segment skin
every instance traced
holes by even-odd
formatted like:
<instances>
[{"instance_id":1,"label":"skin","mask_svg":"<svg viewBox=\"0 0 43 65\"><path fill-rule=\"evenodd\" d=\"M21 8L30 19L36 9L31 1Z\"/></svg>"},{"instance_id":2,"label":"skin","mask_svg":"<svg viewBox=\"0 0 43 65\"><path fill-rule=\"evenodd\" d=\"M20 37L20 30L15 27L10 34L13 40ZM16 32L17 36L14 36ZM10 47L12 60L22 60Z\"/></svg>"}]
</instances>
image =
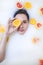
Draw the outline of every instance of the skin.
<instances>
[{"instance_id":1,"label":"skin","mask_svg":"<svg viewBox=\"0 0 43 65\"><path fill-rule=\"evenodd\" d=\"M12 35L16 30L19 34L23 35L26 31L28 28L29 21L28 20L26 15L24 14L18 14L14 17L16 18L13 19L10 18L8 21L7 28L4 36L3 39L2 43L0 45L0 62L2 62L5 58L6 49L7 43L7 38L11 36L9 35ZM17 19L21 20L21 25L17 27L13 26L12 23L14 19L15 19Z\"/></svg>"}]
</instances>

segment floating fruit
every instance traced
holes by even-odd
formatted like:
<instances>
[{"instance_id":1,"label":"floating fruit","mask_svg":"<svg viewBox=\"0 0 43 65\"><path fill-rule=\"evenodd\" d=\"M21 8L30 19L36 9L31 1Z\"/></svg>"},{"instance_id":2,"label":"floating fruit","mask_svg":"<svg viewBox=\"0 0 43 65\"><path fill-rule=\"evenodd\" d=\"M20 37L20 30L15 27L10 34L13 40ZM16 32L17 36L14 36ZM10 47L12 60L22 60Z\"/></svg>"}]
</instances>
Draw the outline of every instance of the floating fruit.
<instances>
[{"instance_id":1,"label":"floating fruit","mask_svg":"<svg viewBox=\"0 0 43 65\"><path fill-rule=\"evenodd\" d=\"M40 11L43 16L43 8L40 8Z\"/></svg>"},{"instance_id":2,"label":"floating fruit","mask_svg":"<svg viewBox=\"0 0 43 65\"><path fill-rule=\"evenodd\" d=\"M18 9L22 9L23 7L23 5L19 2L17 2L16 5Z\"/></svg>"},{"instance_id":3,"label":"floating fruit","mask_svg":"<svg viewBox=\"0 0 43 65\"><path fill-rule=\"evenodd\" d=\"M39 42L40 39L36 37L34 38L32 38L32 43L36 43Z\"/></svg>"},{"instance_id":4,"label":"floating fruit","mask_svg":"<svg viewBox=\"0 0 43 65\"><path fill-rule=\"evenodd\" d=\"M30 19L30 24L35 25L36 24L36 20L33 18Z\"/></svg>"},{"instance_id":5,"label":"floating fruit","mask_svg":"<svg viewBox=\"0 0 43 65\"><path fill-rule=\"evenodd\" d=\"M0 32L3 33L5 32L5 30L4 26L0 25Z\"/></svg>"},{"instance_id":6,"label":"floating fruit","mask_svg":"<svg viewBox=\"0 0 43 65\"><path fill-rule=\"evenodd\" d=\"M43 59L40 60L40 65L43 65Z\"/></svg>"},{"instance_id":7,"label":"floating fruit","mask_svg":"<svg viewBox=\"0 0 43 65\"><path fill-rule=\"evenodd\" d=\"M14 25L12 26L18 27L21 23L22 22L18 19L17 19L15 20L14 20L12 24Z\"/></svg>"},{"instance_id":8,"label":"floating fruit","mask_svg":"<svg viewBox=\"0 0 43 65\"><path fill-rule=\"evenodd\" d=\"M39 23L36 23L35 27L36 29L40 29L42 26L42 24L38 22Z\"/></svg>"},{"instance_id":9,"label":"floating fruit","mask_svg":"<svg viewBox=\"0 0 43 65\"><path fill-rule=\"evenodd\" d=\"M28 9L32 8L32 6L30 2L25 2L24 4L24 8Z\"/></svg>"}]
</instances>

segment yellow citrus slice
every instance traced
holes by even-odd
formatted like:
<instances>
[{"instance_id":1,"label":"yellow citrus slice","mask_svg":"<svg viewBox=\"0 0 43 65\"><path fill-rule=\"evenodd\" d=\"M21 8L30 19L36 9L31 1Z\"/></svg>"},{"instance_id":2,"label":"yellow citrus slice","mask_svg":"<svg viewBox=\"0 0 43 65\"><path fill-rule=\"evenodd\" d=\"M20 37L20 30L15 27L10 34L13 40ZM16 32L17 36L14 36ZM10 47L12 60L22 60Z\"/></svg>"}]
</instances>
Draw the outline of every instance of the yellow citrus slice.
<instances>
[{"instance_id":1,"label":"yellow citrus slice","mask_svg":"<svg viewBox=\"0 0 43 65\"><path fill-rule=\"evenodd\" d=\"M0 28L0 32L3 33L5 32L5 30L4 26L1 25Z\"/></svg>"},{"instance_id":2,"label":"yellow citrus slice","mask_svg":"<svg viewBox=\"0 0 43 65\"><path fill-rule=\"evenodd\" d=\"M18 27L21 23L22 22L18 19L17 19L15 20L14 20L12 24L14 25L12 26Z\"/></svg>"},{"instance_id":3,"label":"yellow citrus slice","mask_svg":"<svg viewBox=\"0 0 43 65\"><path fill-rule=\"evenodd\" d=\"M30 2L25 2L24 4L24 8L28 9L32 8L32 6Z\"/></svg>"},{"instance_id":4,"label":"yellow citrus slice","mask_svg":"<svg viewBox=\"0 0 43 65\"><path fill-rule=\"evenodd\" d=\"M35 25L36 24L36 20L33 18L30 19L30 24Z\"/></svg>"}]
</instances>

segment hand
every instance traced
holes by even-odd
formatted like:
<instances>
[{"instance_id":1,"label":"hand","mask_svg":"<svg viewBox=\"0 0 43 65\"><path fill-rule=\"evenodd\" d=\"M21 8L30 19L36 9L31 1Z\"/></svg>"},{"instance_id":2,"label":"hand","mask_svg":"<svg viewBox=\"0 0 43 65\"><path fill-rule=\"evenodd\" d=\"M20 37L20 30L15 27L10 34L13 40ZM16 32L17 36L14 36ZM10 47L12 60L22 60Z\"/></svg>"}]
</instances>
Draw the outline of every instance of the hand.
<instances>
[{"instance_id":1,"label":"hand","mask_svg":"<svg viewBox=\"0 0 43 65\"><path fill-rule=\"evenodd\" d=\"M14 32L17 31L18 27L13 26L12 23L15 19L16 18L13 19L9 18L7 28L8 35L10 35Z\"/></svg>"}]
</instances>

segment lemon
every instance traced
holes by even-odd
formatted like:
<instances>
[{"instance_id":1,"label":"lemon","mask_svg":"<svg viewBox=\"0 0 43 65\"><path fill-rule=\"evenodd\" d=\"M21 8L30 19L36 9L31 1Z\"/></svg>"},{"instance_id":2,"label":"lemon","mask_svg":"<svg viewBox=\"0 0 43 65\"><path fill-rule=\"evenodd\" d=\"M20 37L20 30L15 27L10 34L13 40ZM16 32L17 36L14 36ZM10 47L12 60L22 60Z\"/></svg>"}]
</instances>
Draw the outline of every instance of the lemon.
<instances>
[{"instance_id":1,"label":"lemon","mask_svg":"<svg viewBox=\"0 0 43 65\"><path fill-rule=\"evenodd\" d=\"M14 20L12 24L14 24L12 25L18 27L21 23L22 22L18 19Z\"/></svg>"},{"instance_id":2,"label":"lemon","mask_svg":"<svg viewBox=\"0 0 43 65\"><path fill-rule=\"evenodd\" d=\"M32 6L30 2L25 2L24 4L24 8L28 9L32 8Z\"/></svg>"}]
</instances>

